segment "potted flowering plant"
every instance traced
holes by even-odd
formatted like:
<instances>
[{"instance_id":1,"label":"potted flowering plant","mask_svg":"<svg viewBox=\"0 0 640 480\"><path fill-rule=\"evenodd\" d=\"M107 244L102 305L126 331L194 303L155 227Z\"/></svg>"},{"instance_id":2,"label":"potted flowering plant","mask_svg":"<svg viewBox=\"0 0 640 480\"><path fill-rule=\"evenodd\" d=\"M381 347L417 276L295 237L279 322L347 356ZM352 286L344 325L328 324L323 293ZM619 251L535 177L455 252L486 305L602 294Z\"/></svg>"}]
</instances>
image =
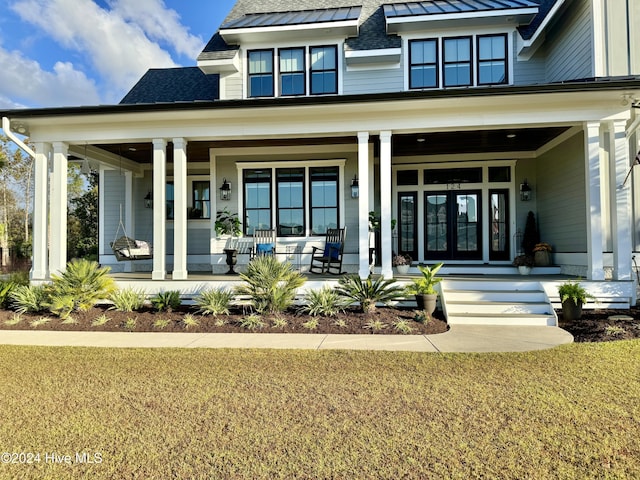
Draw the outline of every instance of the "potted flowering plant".
<instances>
[{"instance_id":1,"label":"potted flowering plant","mask_svg":"<svg viewBox=\"0 0 640 480\"><path fill-rule=\"evenodd\" d=\"M403 274L407 274L410 266L411 266L412 260L411 256L398 254L394 256L392 260L393 266L397 268L398 273Z\"/></svg>"},{"instance_id":2,"label":"potted flowering plant","mask_svg":"<svg viewBox=\"0 0 640 480\"><path fill-rule=\"evenodd\" d=\"M552 248L550 244L542 242L535 245L533 250L535 263L536 266L547 266L551 265L551 256Z\"/></svg>"},{"instance_id":3,"label":"potted flowering plant","mask_svg":"<svg viewBox=\"0 0 640 480\"><path fill-rule=\"evenodd\" d=\"M530 273L531 269L535 264L534 258L530 255L519 255L514 258L513 265L517 267L521 275L527 275Z\"/></svg>"}]
</instances>

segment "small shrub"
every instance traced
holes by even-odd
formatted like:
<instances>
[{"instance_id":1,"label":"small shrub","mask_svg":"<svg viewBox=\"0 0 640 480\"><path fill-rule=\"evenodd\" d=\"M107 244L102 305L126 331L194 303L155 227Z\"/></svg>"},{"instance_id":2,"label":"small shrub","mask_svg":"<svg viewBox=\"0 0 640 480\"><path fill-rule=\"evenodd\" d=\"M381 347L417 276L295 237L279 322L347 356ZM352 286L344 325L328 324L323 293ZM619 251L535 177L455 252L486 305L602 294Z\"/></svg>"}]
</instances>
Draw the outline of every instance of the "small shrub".
<instances>
[{"instance_id":1,"label":"small shrub","mask_svg":"<svg viewBox=\"0 0 640 480\"><path fill-rule=\"evenodd\" d=\"M255 258L248 264L246 273L241 273L240 278L245 282L236 288L236 293L240 295L248 295L256 312L261 313L276 313L283 312L292 305L298 288L303 285L306 279L303 275L293 269L289 263L281 263L273 256L263 255Z\"/></svg>"},{"instance_id":2,"label":"small shrub","mask_svg":"<svg viewBox=\"0 0 640 480\"><path fill-rule=\"evenodd\" d=\"M414 321L428 325L431 321L431 317L426 311L420 310L414 310Z\"/></svg>"},{"instance_id":3,"label":"small shrub","mask_svg":"<svg viewBox=\"0 0 640 480\"><path fill-rule=\"evenodd\" d=\"M18 324L22 322L23 319L20 314L14 314L12 317L12 318L5 320L5 322L4 323L9 326L13 326Z\"/></svg>"},{"instance_id":4,"label":"small shrub","mask_svg":"<svg viewBox=\"0 0 640 480\"><path fill-rule=\"evenodd\" d=\"M614 325L610 325L605 328L605 335L615 337L623 335L627 331L622 327Z\"/></svg>"},{"instance_id":5,"label":"small shrub","mask_svg":"<svg viewBox=\"0 0 640 480\"><path fill-rule=\"evenodd\" d=\"M170 312L177 308L181 305L182 301L180 297L180 292L176 290L171 291L159 292L155 296L151 298L151 302L154 308L159 311L163 311Z\"/></svg>"},{"instance_id":6,"label":"small shrub","mask_svg":"<svg viewBox=\"0 0 640 480\"><path fill-rule=\"evenodd\" d=\"M42 317L33 320L29 323L32 328L36 328L40 326L44 325L50 322L51 320L50 318L46 317Z\"/></svg>"},{"instance_id":7,"label":"small shrub","mask_svg":"<svg viewBox=\"0 0 640 480\"><path fill-rule=\"evenodd\" d=\"M167 327L170 323L171 321L168 319L157 319L153 322L152 326L157 329L163 329Z\"/></svg>"},{"instance_id":8,"label":"small shrub","mask_svg":"<svg viewBox=\"0 0 640 480\"><path fill-rule=\"evenodd\" d=\"M128 331L132 331L136 329L137 323L137 318L133 318L129 317L123 322L122 327L124 329Z\"/></svg>"},{"instance_id":9,"label":"small shrub","mask_svg":"<svg viewBox=\"0 0 640 480\"><path fill-rule=\"evenodd\" d=\"M282 328L287 327L288 323L286 319L282 317L275 317L273 320L272 328Z\"/></svg>"},{"instance_id":10,"label":"small shrub","mask_svg":"<svg viewBox=\"0 0 640 480\"><path fill-rule=\"evenodd\" d=\"M67 297L73 298L73 311L85 311L94 306L97 301L109 298L110 294L116 289L114 279L108 276L110 269L109 267L100 267L98 263L84 259L75 259L68 263L64 272L61 275L51 274L52 284L51 283L52 296Z\"/></svg>"},{"instance_id":11,"label":"small shrub","mask_svg":"<svg viewBox=\"0 0 640 480\"><path fill-rule=\"evenodd\" d=\"M79 323L79 321L73 317L71 316L67 316L61 323L61 324L68 325L75 325Z\"/></svg>"},{"instance_id":12,"label":"small shrub","mask_svg":"<svg viewBox=\"0 0 640 480\"><path fill-rule=\"evenodd\" d=\"M315 330L318 328L319 324L318 319L314 318L313 318L302 324L303 328L307 329L308 330Z\"/></svg>"},{"instance_id":13,"label":"small shrub","mask_svg":"<svg viewBox=\"0 0 640 480\"><path fill-rule=\"evenodd\" d=\"M76 301L74 297L70 294L55 294L54 292L44 304L48 307L49 311L62 319L68 318L71 313L75 310L76 306Z\"/></svg>"},{"instance_id":14,"label":"small shrub","mask_svg":"<svg viewBox=\"0 0 640 480\"><path fill-rule=\"evenodd\" d=\"M40 312L46 309L45 303L47 298L47 289L43 286L19 285L12 290L10 295L11 299L11 307L19 313L33 313Z\"/></svg>"},{"instance_id":15,"label":"small shrub","mask_svg":"<svg viewBox=\"0 0 640 480\"><path fill-rule=\"evenodd\" d=\"M14 289L19 285L11 281L0 281L0 308L7 308L11 301L11 294Z\"/></svg>"},{"instance_id":16,"label":"small shrub","mask_svg":"<svg viewBox=\"0 0 640 480\"><path fill-rule=\"evenodd\" d=\"M406 320L399 320L392 323L395 330L403 334L411 334L413 331L413 327L411 327L410 322Z\"/></svg>"},{"instance_id":17,"label":"small shrub","mask_svg":"<svg viewBox=\"0 0 640 480\"><path fill-rule=\"evenodd\" d=\"M144 291L131 288L124 289L119 289L111 294L110 299L113 305L110 309L123 312L131 312L139 310L143 308L146 300L146 295Z\"/></svg>"},{"instance_id":18,"label":"small shrub","mask_svg":"<svg viewBox=\"0 0 640 480\"><path fill-rule=\"evenodd\" d=\"M347 328L347 322L343 319L339 319L333 322L333 325L338 327L341 328Z\"/></svg>"},{"instance_id":19,"label":"small shrub","mask_svg":"<svg viewBox=\"0 0 640 480\"><path fill-rule=\"evenodd\" d=\"M306 313L313 316L317 316L334 317L345 310L348 305L348 302L345 297L341 295L335 290L327 286L323 286L320 290L311 290L306 293L306 303L301 310Z\"/></svg>"},{"instance_id":20,"label":"small shrub","mask_svg":"<svg viewBox=\"0 0 640 480\"><path fill-rule=\"evenodd\" d=\"M194 328L198 327L199 325L199 320L196 318L191 314L185 314L182 320L182 323L185 329Z\"/></svg>"},{"instance_id":21,"label":"small shrub","mask_svg":"<svg viewBox=\"0 0 640 480\"><path fill-rule=\"evenodd\" d=\"M110 321L110 320L105 314L102 315L92 320L91 325L92 327L96 327L104 325Z\"/></svg>"},{"instance_id":22,"label":"small shrub","mask_svg":"<svg viewBox=\"0 0 640 480\"><path fill-rule=\"evenodd\" d=\"M394 285L395 279L385 279L382 277L377 277L374 281L370 275L367 279L363 280L356 274L342 276L339 281L337 292L341 295L359 304L363 312L369 313L375 310L377 303L387 304L404 296L405 292L403 288Z\"/></svg>"},{"instance_id":23,"label":"small shrub","mask_svg":"<svg viewBox=\"0 0 640 480\"><path fill-rule=\"evenodd\" d=\"M220 315L229 315L229 306L233 298L233 294L230 290L224 289L209 289L203 291L194 299L199 308L198 312L207 315L211 315L215 316Z\"/></svg>"},{"instance_id":24,"label":"small shrub","mask_svg":"<svg viewBox=\"0 0 640 480\"><path fill-rule=\"evenodd\" d=\"M245 317L240 321L240 325L244 328L251 330L255 330L264 328L265 324L261 316L256 314L252 314Z\"/></svg>"},{"instance_id":25,"label":"small shrub","mask_svg":"<svg viewBox=\"0 0 640 480\"><path fill-rule=\"evenodd\" d=\"M374 332L378 332L383 330L387 328L387 324L383 322L380 320L374 320L364 325L364 328L370 329Z\"/></svg>"}]
</instances>

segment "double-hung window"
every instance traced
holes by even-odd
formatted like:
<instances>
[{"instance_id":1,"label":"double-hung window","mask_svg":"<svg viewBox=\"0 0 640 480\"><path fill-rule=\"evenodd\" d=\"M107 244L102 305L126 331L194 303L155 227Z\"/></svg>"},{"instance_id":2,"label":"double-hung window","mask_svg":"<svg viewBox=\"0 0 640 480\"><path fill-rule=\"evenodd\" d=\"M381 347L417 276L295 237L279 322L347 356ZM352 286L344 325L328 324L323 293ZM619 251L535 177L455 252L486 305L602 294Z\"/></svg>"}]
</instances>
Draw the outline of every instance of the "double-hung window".
<instances>
[{"instance_id":1,"label":"double-hung window","mask_svg":"<svg viewBox=\"0 0 640 480\"><path fill-rule=\"evenodd\" d=\"M311 216L310 220L311 224L312 234L324 234L328 228L338 228L338 181L339 173L337 167L317 167L309 169L311 194L310 197Z\"/></svg>"},{"instance_id":2,"label":"double-hung window","mask_svg":"<svg viewBox=\"0 0 640 480\"><path fill-rule=\"evenodd\" d=\"M461 37L457 38L445 38L443 41L443 71L444 79L443 83L445 87L458 86L469 86L472 82L472 78L471 37Z\"/></svg>"},{"instance_id":3,"label":"double-hung window","mask_svg":"<svg viewBox=\"0 0 640 480\"><path fill-rule=\"evenodd\" d=\"M305 172L304 168L284 168L276 170L277 196L276 225L277 223L278 236L297 235L303 235L305 230L304 215L304 184Z\"/></svg>"},{"instance_id":4,"label":"double-hung window","mask_svg":"<svg viewBox=\"0 0 640 480\"><path fill-rule=\"evenodd\" d=\"M334 44L333 46L319 46L310 48L310 74L311 84L310 93L313 95L328 94L338 94L338 71L337 48Z\"/></svg>"},{"instance_id":5,"label":"double-hung window","mask_svg":"<svg viewBox=\"0 0 640 480\"><path fill-rule=\"evenodd\" d=\"M279 50L279 67L280 83L279 81L280 95L286 96L303 95L306 93L305 83L306 85L305 70L305 48L289 48Z\"/></svg>"},{"instance_id":6,"label":"double-hung window","mask_svg":"<svg viewBox=\"0 0 640 480\"><path fill-rule=\"evenodd\" d=\"M211 219L210 181L194 181L192 184L192 209L190 214L190 218L199 219Z\"/></svg>"},{"instance_id":7,"label":"double-hung window","mask_svg":"<svg viewBox=\"0 0 640 480\"><path fill-rule=\"evenodd\" d=\"M432 39L426 40L415 40L409 42L410 68L410 88L433 88L438 86L438 49L437 40Z\"/></svg>"},{"instance_id":8,"label":"double-hung window","mask_svg":"<svg viewBox=\"0 0 640 480\"><path fill-rule=\"evenodd\" d=\"M271 229L271 180L272 174L271 169L249 169L244 171L244 192L245 212L244 233L251 236L256 229Z\"/></svg>"},{"instance_id":9,"label":"double-hung window","mask_svg":"<svg viewBox=\"0 0 640 480\"><path fill-rule=\"evenodd\" d=\"M248 93L249 97L269 97L274 95L274 85L273 50L254 50L248 52Z\"/></svg>"},{"instance_id":10,"label":"double-hung window","mask_svg":"<svg viewBox=\"0 0 640 480\"><path fill-rule=\"evenodd\" d=\"M507 39L505 34L499 35L486 35L477 37L477 83L481 85L502 84L507 83Z\"/></svg>"}]
</instances>

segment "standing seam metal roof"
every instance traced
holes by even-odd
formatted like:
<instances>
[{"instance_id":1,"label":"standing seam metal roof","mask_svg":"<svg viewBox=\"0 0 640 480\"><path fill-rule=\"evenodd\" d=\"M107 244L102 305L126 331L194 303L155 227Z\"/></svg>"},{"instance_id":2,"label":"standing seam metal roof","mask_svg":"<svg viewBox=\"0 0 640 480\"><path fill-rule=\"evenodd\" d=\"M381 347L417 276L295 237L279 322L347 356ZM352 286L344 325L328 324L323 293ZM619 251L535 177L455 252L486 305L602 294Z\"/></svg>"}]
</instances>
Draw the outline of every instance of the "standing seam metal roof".
<instances>
[{"instance_id":1,"label":"standing seam metal roof","mask_svg":"<svg viewBox=\"0 0 640 480\"><path fill-rule=\"evenodd\" d=\"M281 12L267 13L247 14L238 19L227 22L222 25L220 29L252 28L253 27L268 27L305 24L335 22L349 20L356 20L360 17L361 10L361 6L353 6L339 8Z\"/></svg>"},{"instance_id":2,"label":"standing seam metal roof","mask_svg":"<svg viewBox=\"0 0 640 480\"><path fill-rule=\"evenodd\" d=\"M386 17L398 17L420 15L447 14L451 14L471 12L479 12L491 10L507 10L525 8L538 7L538 3L530 0L431 0L429 1L400 3L383 5L384 12Z\"/></svg>"}]
</instances>

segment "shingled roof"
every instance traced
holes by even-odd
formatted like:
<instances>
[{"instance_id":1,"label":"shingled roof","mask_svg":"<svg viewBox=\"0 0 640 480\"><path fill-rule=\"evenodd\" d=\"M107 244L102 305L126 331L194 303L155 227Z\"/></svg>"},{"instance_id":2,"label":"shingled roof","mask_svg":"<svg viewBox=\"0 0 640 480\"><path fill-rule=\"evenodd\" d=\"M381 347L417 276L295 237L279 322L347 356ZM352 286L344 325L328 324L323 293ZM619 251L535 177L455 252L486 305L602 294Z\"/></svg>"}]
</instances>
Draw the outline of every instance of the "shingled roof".
<instances>
[{"instance_id":1,"label":"shingled roof","mask_svg":"<svg viewBox=\"0 0 640 480\"><path fill-rule=\"evenodd\" d=\"M120 104L166 103L204 101L211 101L219 99L219 75L206 75L197 67L186 67L184 68L150 69L145 74L122 100Z\"/></svg>"},{"instance_id":2,"label":"shingled roof","mask_svg":"<svg viewBox=\"0 0 640 480\"><path fill-rule=\"evenodd\" d=\"M541 4L540 12L529 27L524 28L520 31L530 38L541 24L557 0L441 0L429 2L415 2L411 3L388 0L308 0L302 2L297 0L238 0L222 25L235 25L245 16L283 12L295 12L325 9L333 9L353 7L361 7L359 33L357 37L347 39L345 45L346 50L365 50L401 47L401 40L399 36L386 33L385 15L383 9L383 5L401 5L432 4L434 8L442 5L446 8L469 10L477 10L515 8L519 6ZM209 60L233 57L238 47L234 45L228 45L217 31L200 54L197 60Z\"/></svg>"}]
</instances>

